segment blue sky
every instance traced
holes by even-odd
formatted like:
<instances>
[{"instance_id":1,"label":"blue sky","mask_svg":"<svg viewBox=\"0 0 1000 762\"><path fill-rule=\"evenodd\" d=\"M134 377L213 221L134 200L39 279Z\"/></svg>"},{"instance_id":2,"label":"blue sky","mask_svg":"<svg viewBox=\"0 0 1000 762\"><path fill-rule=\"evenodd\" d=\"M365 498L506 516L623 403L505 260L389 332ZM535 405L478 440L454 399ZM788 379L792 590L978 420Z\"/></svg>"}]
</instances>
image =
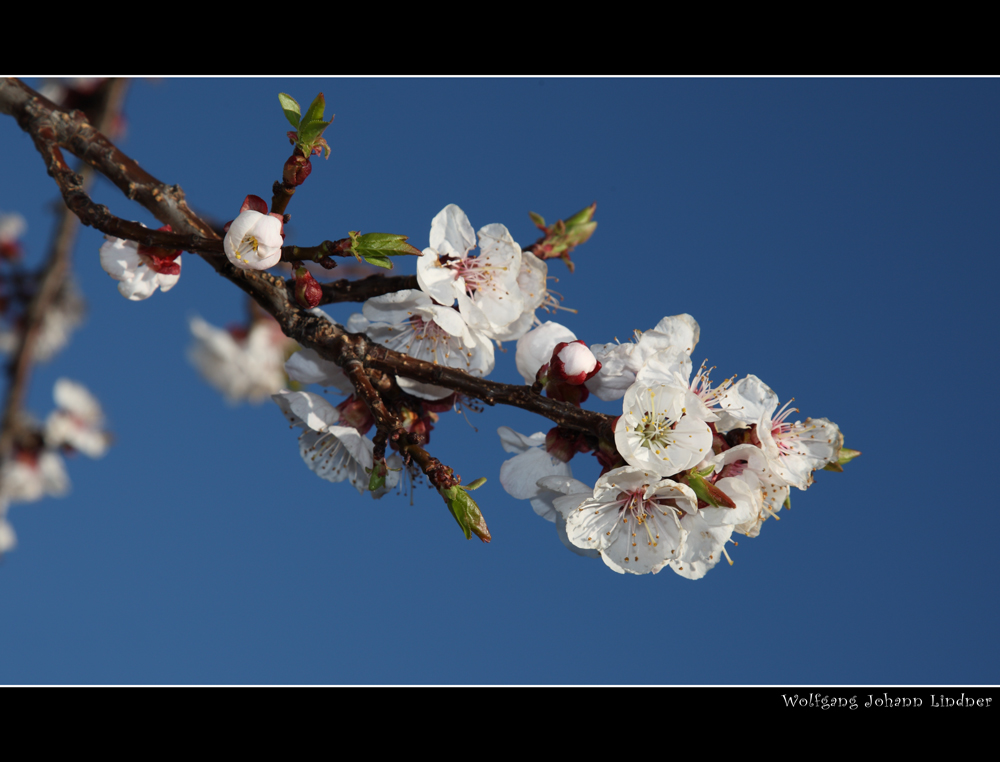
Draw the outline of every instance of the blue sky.
<instances>
[{"instance_id":1,"label":"blue sky","mask_svg":"<svg viewBox=\"0 0 1000 762\"><path fill-rule=\"evenodd\" d=\"M432 436L431 451L466 478L490 478L478 493L494 542L465 541L438 496L426 489L376 502L313 476L298 457L296 438L274 404L227 406L186 361L190 315L222 326L244 318L242 293L188 254L177 287L138 304L122 299L99 264L100 233L83 230L72 267L90 308L70 347L35 372L28 406L41 418L52 408L51 386L60 375L81 381L101 399L118 442L103 459L70 461L71 495L10 508L20 545L0 562L0 683L403 683L1000 684L996 647L998 574L990 542L998 535L989 424L977 419L997 376L1000 82L956 79L487 79L168 79L134 83L125 106L129 131L121 147L160 180L181 185L195 211L231 220L248 192L267 198L289 150L276 93L288 92L304 105L320 90L336 119L326 135L333 149L290 203L289 243L313 244L354 230L402 233L422 249L433 216L449 202L463 207L475 228L501 221L523 246L537 238L528 210L556 219L597 200L597 233L575 253L576 274L550 263L566 304L581 311L557 318L590 344L622 339L668 315L690 312L702 326L694 361L707 357L719 376L754 373L808 416L830 418L863 455L840 474L820 472L812 489L793 494L792 510L731 551L734 560L693 583L672 573L624 577L564 549L553 528L499 487L500 424L528 434L551 427L540 418L509 408L443 418ZM43 256L56 190L27 136L7 117L0 120L0 209L26 216L28 261ZM154 223L147 213L102 181L93 195L119 216ZM520 384L511 347L490 378ZM576 456L573 475L592 482L600 471L592 457ZM358 305L329 308L343 321ZM616 403L586 403L618 414Z\"/></svg>"}]
</instances>

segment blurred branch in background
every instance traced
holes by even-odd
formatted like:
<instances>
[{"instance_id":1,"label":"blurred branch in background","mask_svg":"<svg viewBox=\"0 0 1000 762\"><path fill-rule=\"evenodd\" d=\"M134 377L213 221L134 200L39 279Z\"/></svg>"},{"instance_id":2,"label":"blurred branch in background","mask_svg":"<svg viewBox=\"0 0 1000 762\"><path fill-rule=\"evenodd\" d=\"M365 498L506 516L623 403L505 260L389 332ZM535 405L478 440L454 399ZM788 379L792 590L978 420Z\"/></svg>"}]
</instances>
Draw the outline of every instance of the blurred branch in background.
<instances>
[{"instance_id":1,"label":"blurred branch in background","mask_svg":"<svg viewBox=\"0 0 1000 762\"><path fill-rule=\"evenodd\" d=\"M83 317L85 306L70 275L71 258L81 221L64 203L54 206L53 234L47 255L36 271L25 270L18 251L8 251L3 264L3 312L8 324L2 338L11 356L5 370L7 379L0 430L0 521L0 553L13 543L13 534L3 521L9 501L36 500L47 494L64 494L69 485L56 448L69 445L64 436L55 435L62 441L47 441L53 438L24 409L34 364L46 361L64 346L71 332ZM48 93L59 100L62 107L79 109L100 132L114 136L121 130L123 105L128 87L128 79L115 78L81 83L76 88L53 84ZM101 417L99 407L84 389L82 397L64 389L71 399L68 405L78 404L83 417ZM95 170L82 162L78 172L82 189L89 190L96 176ZM95 453L104 449L83 446Z\"/></svg>"}]
</instances>

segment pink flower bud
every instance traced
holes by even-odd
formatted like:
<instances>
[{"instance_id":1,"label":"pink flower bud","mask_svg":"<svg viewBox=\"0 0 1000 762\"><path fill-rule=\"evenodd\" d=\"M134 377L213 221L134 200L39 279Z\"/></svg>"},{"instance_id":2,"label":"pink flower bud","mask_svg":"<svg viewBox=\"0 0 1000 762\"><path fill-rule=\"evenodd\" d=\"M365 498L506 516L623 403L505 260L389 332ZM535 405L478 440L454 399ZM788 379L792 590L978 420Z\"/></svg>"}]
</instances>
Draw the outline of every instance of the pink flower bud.
<instances>
[{"instance_id":1,"label":"pink flower bud","mask_svg":"<svg viewBox=\"0 0 1000 762\"><path fill-rule=\"evenodd\" d=\"M573 342L557 344L554 350L550 365L550 375L561 381L574 385L580 385L593 376L600 370L601 364L584 342L578 340Z\"/></svg>"},{"instance_id":2,"label":"pink flower bud","mask_svg":"<svg viewBox=\"0 0 1000 762\"><path fill-rule=\"evenodd\" d=\"M295 291L296 299L301 306L308 309L318 306L322 298L322 289L320 285L305 267L299 267L295 272Z\"/></svg>"}]
</instances>

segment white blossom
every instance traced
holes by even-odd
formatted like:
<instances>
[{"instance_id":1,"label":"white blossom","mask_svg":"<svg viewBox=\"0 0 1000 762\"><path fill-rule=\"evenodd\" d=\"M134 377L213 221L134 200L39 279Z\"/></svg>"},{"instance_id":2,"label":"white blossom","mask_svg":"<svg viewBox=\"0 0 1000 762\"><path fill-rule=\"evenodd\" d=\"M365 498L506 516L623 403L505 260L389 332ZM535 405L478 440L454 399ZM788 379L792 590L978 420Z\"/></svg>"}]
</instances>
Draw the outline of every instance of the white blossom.
<instances>
[{"instance_id":1,"label":"white blossom","mask_svg":"<svg viewBox=\"0 0 1000 762\"><path fill-rule=\"evenodd\" d=\"M181 259L180 254L171 261L163 257L151 256L142 251L137 242L106 235L106 242L100 247L100 260L102 268L114 279L118 281L118 289L121 294L132 301L144 300L153 294L158 288L164 292L168 291L178 282L180 275Z\"/></svg>"},{"instance_id":2,"label":"white blossom","mask_svg":"<svg viewBox=\"0 0 1000 762\"><path fill-rule=\"evenodd\" d=\"M653 329L644 332L635 330L633 342L592 345L591 348L602 367L598 373L586 382L587 388L602 400L609 401L621 398L625 392L636 380L636 375L653 355L662 350L673 349L689 357L700 339L700 329L694 318L687 314L664 317Z\"/></svg>"},{"instance_id":3,"label":"white blossom","mask_svg":"<svg viewBox=\"0 0 1000 762\"><path fill-rule=\"evenodd\" d=\"M546 435L542 431L527 437L505 426L497 428L504 451L516 455L503 463L500 470L500 482L509 495L517 499L534 499L541 491L537 484L538 480L548 476L572 476L570 465L549 454L545 448ZM542 517L550 521L555 521L555 512L550 513L546 510Z\"/></svg>"},{"instance_id":4,"label":"white blossom","mask_svg":"<svg viewBox=\"0 0 1000 762\"><path fill-rule=\"evenodd\" d=\"M532 507L537 514L556 524L557 534L564 546L577 555L592 558L602 557L600 551L594 548L578 547L571 542L567 533L566 516L577 509L582 502L593 497L593 487L568 476L546 476L537 481L538 494L530 500Z\"/></svg>"},{"instance_id":5,"label":"white blossom","mask_svg":"<svg viewBox=\"0 0 1000 762\"><path fill-rule=\"evenodd\" d=\"M744 481L734 478L721 478L714 484L734 502L736 508L707 506L681 517L681 524L686 532L684 548L678 556L670 560L669 565L679 575L692 580L700 579L717 564L722 555L726 555L725 544L729 541L737 525L744 524L759 513L759 504L749 487Z\"/></svg>"},{"instance_id":6,"label":"white blossom","mask_svg":"<svg viewBox=\"0 0 1000 762\"><path fill-rule=\"evenodd\" d=\"M468 325L457 310L437 304L425 293L415 290L403 290L370 299L364 304L362 317L352 316L347 327L350 332L365 332L375 341L401 353L429 362L463 370L475 376L484 377L492 371L494 366L494 348L486 335ZM397 383L410 394L428 400L442 399L454 393L451 389L396 376Z\"/></svg>"},{"instance_id":7,"label":"white blossom","mask_svg":"<svg viewBox=\"0 0 1000 762\"><path fill-rule=\"evenodd\" d=\"M2 495L0 499L12 502L35 502L46 496L61 497L69 492L69 481L62 459L57 452L47 449L36 452L18 451L0 466L0 488Z\"/></svg>"},{"instance_id":8,"label":"white blossom","mask_svg":"<svg viewBox=\"0 0 1000 762\"><path fill-rule=\"evenodd\" d=\"M837 459L844 440L837 426L825 418L808 419L804 422L787 423L786 418L798 409L789 407L791 399L775 414L779 399L776 393L756 376L750 375L739 381L720 398L720 402L727 415L720 424L734 422L735 426L748 427L755 424L757 436L775 474L786 483L804 491L813 481L812 472Z\"/></svg>"},{"instance_id":9,"label":"white blossom","mask_svg":"<svg viewBox=\"0 0 1000 762\"><path fill-rule=\"evenodd\" d=\"M662 476L670 476L697 465L706 458L713 455L712 448L713 435L706 423L686 410L685 403L687 390L676 386L658 385L649 387L637 382L625 394L622 415L615 426L615 443L620 454L631 465L649 470Z\"/></svg>"},{"instance_id":10,"label":"white blossom","mask_svg":"<svg viewBox=\"0 0 1000 762\"><path fill-rule=\"evenodd\" d=\"M697 512L697 498L690 488L644 469L628 466L610 471L598 480L591 497L582 501L566 514L566 528L569 540L578 547L600 551L603 562L616 572L640 574L657 573L673 558L679 557L683 550L686 532L680 521L685 514Z\"/></svg>"},{"instance_id":11,"label":"white blossom","mask_svg":"<svg viewBox=\"0 0 1000 762\"><path fill-rule=\"evenodd\" d=\"M760 448L752 444L741 444L719 453L713 460L717 472L723 480L727 478L736 478L744 481L754 495L755 510L749 519L735 526L735 531L750 537L758 536L762 523L768 518L777 516L789 494L789 486L775 474L767 457Z\"/></svg>"},{"instance_id":12,"label":"white blossom","mask_svg":"<svg viewBox=\"0 0 1000 762\"><path fill-rule=\"evenodd\" d=\"M525 302L518 284L522 263L522 253L519 245L514 241L506 227L500 224L490 224L478 230L480 254L474 258L468 255L477 242L466 214L456 205L450 203L431 221L430 244L416 264L419 287L442 305L450 306L457 301L459 311L468 324L491 338L511 339L520 328L508 330L511 325L523 317ZM534 283L534 276L529 272L525 276Z\"/></svg>"},{"instance_id":13,"label":"white blossom","mask_svg":"<svg viewBox=\"0 0 1000 762\"><path fill-rule=\"evenodd\" d=\"M523 299L523 308L520 316L504 328L494 329L492 337L498 342L517 340L527 333L532 327L540 322L535 315L536 309L543 308L550 311L556 309L568 309L560 307L558 300L547 289L548 266L546 261L540 259L531 252L522 251L521 267L516 282Z\"/></svg>"},{"instance_id":14,"label":"white blossom","mask_svg":"<svg viewBox=\"0 0 1000 762\"><path fill-rule=\"evenodd\" d=\"M275 216L246 208L231 224L224 239L224 250L230 262L241 269L266 270L278 263L281 256L282 236L282 221Z\"/></svg>"},{"instance_id":15,"label":"white blossom","mask_svg":"<svg viewBox=\"0 0 1000 762\"><path fill-rule=\"evenodd\" d=\"M104 455L110 442L110 436L104 429L104 415L99 403L83 385L65 378L61 378L56 381L53 392L57 408L48 417L45 428L45 442L50 447L68 446L93 458L98 458Z\"/></svg>"},{"instance_id":16,"label":"white blossom","mask_svg":"<svg viewBox=\"0 0 1000 762\"><path fill-rule=\"evenodd\" d=\"M373 442L352 427L338 425L340 417L339 411L320 396L312 393L283 391L272 396L291 424L304 430L299 439L301 456L308 467L321 478L333 482L348 481L362 494L368 491L371 471L374 465ZM400 458L393 454L386 458L388 470L384 487L371 495L377 499L397 485L402 465Z\"/></svg>"},{"instance_id":17,"label":"white blossom","mask_svg":"<svg viewBox=\"0 0 1000 762\"><path fill-rule=\"evenodd\" d=\"M189 325L195 340L189 350L189 358L203 377L232 403L246 400L257 404L285 386L286 378L283 367L291 341L285 337L277 323L272 320L257 320L243 336L213 326L198 317L191 317Z\"/></svg>"}]
</instances>

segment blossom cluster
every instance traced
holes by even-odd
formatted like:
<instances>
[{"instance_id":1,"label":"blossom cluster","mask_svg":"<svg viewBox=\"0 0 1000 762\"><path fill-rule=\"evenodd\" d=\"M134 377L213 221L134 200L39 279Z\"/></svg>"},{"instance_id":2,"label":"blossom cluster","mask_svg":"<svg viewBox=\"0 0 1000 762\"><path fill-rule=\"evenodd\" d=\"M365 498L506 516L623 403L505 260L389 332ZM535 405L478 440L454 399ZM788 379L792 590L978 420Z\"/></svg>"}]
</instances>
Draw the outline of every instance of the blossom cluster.
<instances>
[{"instance_id":1,"label":"blossom cluster","mask_svg":"<svg viewBox=\"0 0 1000 762\"><path fill-rule=\"evenodd\" d=\"M70 486L62 455L79 452L92 458L102 458L111 442L111 436L105 429L104 414L98 401L82 384L61 377L55 383L53 393L56 409L51 412L43 426L32 420L19 421L12 455L0 462L0 554L13 548L16 543L15 531L5 519L10 503L37 501L47 496L59 497L67 494Z\"/></svg>"},{"instance_id":2,"label":"blossom cluster","mask_svg":"<svg viewBox=\"0 0 1000 762\"><path fill-rule=\"evenodd\" d=\"M664 317L651 331L636 332L634 342L596 345L572 352L576 376L556 366L575 336L565 327L549 322L524 336L518 343L517 364L527 383L542 380L548 394L572 400L563 387L568 383L583 388L574 398L581 401L591 392L604 401L622 400L622 413L614 424L614 442L579 442L558 429L526 437L503 426L499 431L504 450L516 454L501 468L501 483L514 498L528 499L537 514L556 523L561 541L576 553L600 558L618 573L656 573L668 566L686 579L701 579L724 555L734 533L756 537L763 523L788 504L791 486L804 491L813 483L813 471L840 462L843 438L837 426L824 418L790 422L790 402L778 409L779 397L754 374L713 385L704 364L694 375L691 356L700 336L700 327L689 314ZM604 471L593 487L574 479L568 462L577 452L594 449ZM579 371L592 364L597 369L580 376Z\"/></svg>"},{"instance_id":3,"label":"blossom cluster","mask_svg":"<svg viewBox=\"0 0 1000 762\"><path fill-rule=\"evenodd\" d=\"M524 252L503 224L489 224L475 232L466 214L452 203L432 219L429 243L417 263L418 289L408 289L371 298L346 322L348 332L365 333L374 341L398 352L439 365L459 369L481 378L492 372L495 363L494 344L522 338L537 321L535 311L555 304L547 289L547 264L529 252ZM314 393L282 391L273 396L292 425L305 429L299 441L302 456L309 468L329 481L349 480L361 493L369 489L369 476L375 467L374 444L365 434L374 424L365 404L354 396L354 387L339 366L307 348L293 355L285 366L289 378L299 383L331 387L349 396L336 408ZM451 389L398 376L396 381L412 400L397 407L404 430L426 443L439 413L453 408L455 396ZM376 498L395 485L402 465L398 456L390 455L386 462L388 473L384 486L371 492ZM478 255L470 254L478 246Z\"/></svg>"}]
</instances>

